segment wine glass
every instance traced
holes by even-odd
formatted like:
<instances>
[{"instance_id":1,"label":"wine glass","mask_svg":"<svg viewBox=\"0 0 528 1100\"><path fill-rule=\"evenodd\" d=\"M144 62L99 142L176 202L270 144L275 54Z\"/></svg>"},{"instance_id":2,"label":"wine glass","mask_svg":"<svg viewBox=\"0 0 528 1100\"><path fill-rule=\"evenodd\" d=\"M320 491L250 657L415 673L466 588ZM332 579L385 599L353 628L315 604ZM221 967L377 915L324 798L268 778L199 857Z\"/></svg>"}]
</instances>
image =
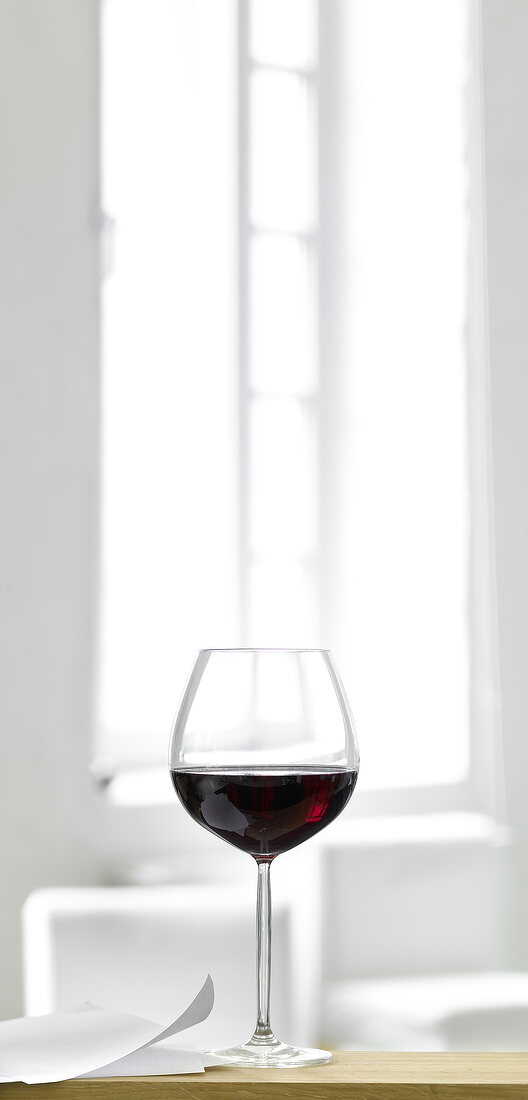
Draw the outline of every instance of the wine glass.
<instances>
[{"instance_id":1,"label":"wine glass","mask_svg":"<svg viewBox=\"0 0 528 1100\"><path fill-rule=\"evenodd\" d=\"M346 806L356 785L359 763L353 720L346 696L329 651L313 649L208 649L199 651L183 696L170 741L169 762L173 784L185 809L201 826L252 856L258 864L257 937L258 1016L255 1031L246 1043L216 1052L237 1066L301 1066L331 1061L331 1052L291 1046L277 1039L270 1026L271 924L270 866L276 857L306 840L330 823Z\"/></svg>"}]
</instances>

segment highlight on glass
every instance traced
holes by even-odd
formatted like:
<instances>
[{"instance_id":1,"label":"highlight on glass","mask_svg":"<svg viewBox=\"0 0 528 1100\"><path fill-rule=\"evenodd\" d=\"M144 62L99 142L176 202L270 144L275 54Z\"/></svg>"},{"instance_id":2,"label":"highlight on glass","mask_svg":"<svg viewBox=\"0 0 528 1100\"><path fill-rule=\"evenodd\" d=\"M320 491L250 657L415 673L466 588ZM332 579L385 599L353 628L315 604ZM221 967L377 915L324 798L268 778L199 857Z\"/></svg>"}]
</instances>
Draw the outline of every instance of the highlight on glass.
<instances>
[{"instance_id":1,"label":"highlight on glass","mask_svg":"<svg viewBox=\"0 0 528 1100\"><path fill-rule=\"evenodd\" d=\"M331 823L346 806L358 781L359 755L353 719L343 687L329 651L313 649L207 649L199 652L183 696L170 741L169 762L173 785L185 809L202 827L255 858L258 870L257 905L257 1023L249 1041L215 1052L239 1066L301 1066L331 1061L331 1052L288 1045L275 1036L270 1025L271 919L270 868L275 858L306 840Z\"/></svg>"}]
</instances>

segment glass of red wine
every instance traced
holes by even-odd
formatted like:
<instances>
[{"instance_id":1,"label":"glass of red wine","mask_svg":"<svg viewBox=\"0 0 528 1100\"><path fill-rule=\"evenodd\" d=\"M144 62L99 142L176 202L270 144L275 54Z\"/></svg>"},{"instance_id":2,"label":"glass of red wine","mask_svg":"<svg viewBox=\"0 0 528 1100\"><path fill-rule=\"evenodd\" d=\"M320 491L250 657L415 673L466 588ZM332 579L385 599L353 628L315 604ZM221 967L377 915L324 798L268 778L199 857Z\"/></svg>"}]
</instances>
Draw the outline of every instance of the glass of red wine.
<instances>
[{"instance_id":1,"label":"glass of red wine","mask_svg":"<svg viewBox=\"0 0 528 1100\"><path fill-rule=\"evenodd\" d=\"M257 955L258 1015L254 1033L246 1043L216 1052L235 1065L296 1067L330 1061L333 1055L328 1051L295 1047L277 1040L270 1025L271 929L270 867L276 857L313 836L337 817L348 803L357 781L359 758L353 720L341 681L328 651L311 649L217 649L200 651L184 693L171 737L169 760L173 785L186 811L204 828L255 858L258 867L257 915Z\"/></svg>"}]
</instances>

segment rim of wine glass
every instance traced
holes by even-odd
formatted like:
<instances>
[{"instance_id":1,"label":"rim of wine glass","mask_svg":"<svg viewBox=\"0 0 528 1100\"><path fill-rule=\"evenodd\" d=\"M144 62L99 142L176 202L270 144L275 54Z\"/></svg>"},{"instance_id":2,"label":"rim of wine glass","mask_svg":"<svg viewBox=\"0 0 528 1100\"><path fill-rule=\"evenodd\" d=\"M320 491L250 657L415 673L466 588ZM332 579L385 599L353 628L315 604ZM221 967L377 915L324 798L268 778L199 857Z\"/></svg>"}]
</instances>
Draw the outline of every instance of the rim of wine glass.
<instances>
[{"instance_id":1,"label":"rim of wine glass","mask_svg":"<svg viewBox=\"0 0 528 1100\"><path fill-rule=\"evenodd\" d=\"M172 750L178 727L186 723L196 688L191 691L199 665L202 665L199 677L200 681L210 656L219 653L252 653L317 654L322 656L326 665L335 689L339 707L341 712L345 728L352 740L355 758L359 768L359 753L355 730L355 723L345 689L334 663L330 649L325 648L307 647L211 647L199 649L191 674L186 686L173 723L171 737L169 743L169 766L171 768Z\"/></svg>"},{"instance_id":2,"label":"rim of wine glass","mask_svg":"<svg viewBox=\"0 0 528 1100\"><path fill-rule=\"evenodd\" d=\"M326 648L304 647L208 647L198 650L202 653L220 653L224 652L243 653L265 652L288 653L330 653L330 650Z\"/></svg>"}]
</instances>

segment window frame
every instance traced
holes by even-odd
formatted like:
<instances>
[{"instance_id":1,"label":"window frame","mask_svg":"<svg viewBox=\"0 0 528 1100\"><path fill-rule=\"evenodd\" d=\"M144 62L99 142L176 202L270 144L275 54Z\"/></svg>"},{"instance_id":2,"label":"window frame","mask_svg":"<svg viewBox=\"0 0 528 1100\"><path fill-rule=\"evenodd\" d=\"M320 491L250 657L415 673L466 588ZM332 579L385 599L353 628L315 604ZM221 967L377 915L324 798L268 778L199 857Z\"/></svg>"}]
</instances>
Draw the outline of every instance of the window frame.
<instances>
[{"instance_id":1,"label":"window frame","mask_svg":"<svg viewBox=\"0 0 528 1100\"><path fill-rule=\"evenodd\" d=\"M258 236L265 238L283 234L304 245L308 253L308 263L314 275L314 308L318 315L318 240L317 223L308 230L290 229L282 231L253 224L250 213L250 139L249 135L250 83L254 73L269 71L294 75L306 81L314 109L312 122L314 130L315 168L318 175L319 156L318 151L317 64L308 68L294 65L273 65L252 59L250 47L250 3L245 0L237 0L238 84L238 304L239 358L239 536L240 590L240 637L242 646L256 644L251 632L250 582L250 566L259 557L251 549L250 526L250 464L249 420L252 401L258 401L259 397L252 389L250 379L250 251L252 239ZM307 561L314 575L314 602L317 625L320 629L320 573L317 548ZM309 405L318 400L316 394L294 395L296 400ZM320 470L320 418L316 412L317 432L317 463ZM317 349L314 353L317 390L320 384ZM314 18L317 26L319 19L318 1L314 0ZM315 500L315 510L318 515L319 490Z\"/></svg>"}]
</instances>

